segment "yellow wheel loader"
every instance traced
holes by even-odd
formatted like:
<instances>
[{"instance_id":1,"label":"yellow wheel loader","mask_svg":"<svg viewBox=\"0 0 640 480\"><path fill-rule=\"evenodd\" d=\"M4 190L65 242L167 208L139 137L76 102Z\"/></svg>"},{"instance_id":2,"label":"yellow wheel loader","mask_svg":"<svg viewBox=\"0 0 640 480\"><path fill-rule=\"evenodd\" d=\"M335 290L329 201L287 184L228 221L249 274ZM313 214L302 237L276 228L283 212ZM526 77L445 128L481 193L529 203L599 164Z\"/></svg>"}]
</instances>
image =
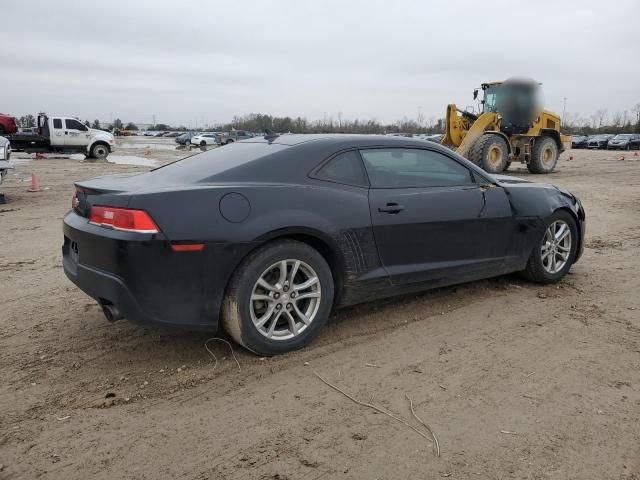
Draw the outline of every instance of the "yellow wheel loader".
<instances>
[{"instance_id":1,"label":"yellow wheel loader","mask_svg":"<svg viewBox=\"0 0 640 480\"><path fill-rule=\"evenodd\" d=\"M560 133L560 116L542 109L539 104L539 84L533 80L523 79L510 79L504 82L493 82L481 84L483 96L480 102L480 112L476 114L472 111L458 109L454 103L447 106L443 143L490 173L499 173L509 168L512 161L519 161L526 164L531 173L551 173L555 168L560 153L570 146L570 137ZM474 92L474 101L478 96L478 88Z\"/></svg>"}]
</instances>

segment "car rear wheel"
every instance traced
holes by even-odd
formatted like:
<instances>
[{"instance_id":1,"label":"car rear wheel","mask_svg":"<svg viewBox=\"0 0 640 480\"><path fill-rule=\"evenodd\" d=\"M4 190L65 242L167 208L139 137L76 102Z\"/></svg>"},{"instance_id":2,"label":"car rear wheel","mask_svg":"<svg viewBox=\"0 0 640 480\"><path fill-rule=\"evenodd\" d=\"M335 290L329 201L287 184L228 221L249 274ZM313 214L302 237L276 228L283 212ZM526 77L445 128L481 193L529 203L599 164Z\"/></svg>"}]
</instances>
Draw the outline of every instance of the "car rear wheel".
<instances>
[{"instance_id":1,"label":"car rear wheel","mask_svg":"<svg viewBox=\"0 0 640 480\"><path fill-rule=\"evenodd\" d=\"M561 210L553 214L546 225L542 238L534 248L530 256L525 269L522 273L526 279L539 283L555 283L566 275L574 261L579 240L577 224L574 218L570 213Z\"/></svg>"},{"instance_id":2,"label":"car rear wheel","mask_svg":"<svg viewBox=\"0 0 640 480\"><path fill-rule=\"evenodd\" d=\"M327 320L333 304L334 289L332 273L326 261L316 250L301 242L290 240L285 240L267 244L246 258L232 277L223 302L222 321L224 328L238 343L254 353L262 355L275 355L304 347L314 339Z\"/></svg>"},{"instance_id":3,"label":"car rear wheel","mask_svg":"<svg viewBox=\"0 0 640 480\"><path fill-rule=\"evenodd\" d=\"M536 140L531 152L531 159L527 166L530 172L540 174L551 173L555 169L559 156L558 147L554 139L550 137L539 137Z\"/></svg>"},{"instance_id":4,"label":"car rear wheel","mask_svg":"<svg viewBox=\"0 0 640 480\"><path fill-rule=\"evenodd\" d=\"M202 140L200 143L201 148L202 147L206 147L207 145L206 141Z\"/></svg>"}]
</instances>

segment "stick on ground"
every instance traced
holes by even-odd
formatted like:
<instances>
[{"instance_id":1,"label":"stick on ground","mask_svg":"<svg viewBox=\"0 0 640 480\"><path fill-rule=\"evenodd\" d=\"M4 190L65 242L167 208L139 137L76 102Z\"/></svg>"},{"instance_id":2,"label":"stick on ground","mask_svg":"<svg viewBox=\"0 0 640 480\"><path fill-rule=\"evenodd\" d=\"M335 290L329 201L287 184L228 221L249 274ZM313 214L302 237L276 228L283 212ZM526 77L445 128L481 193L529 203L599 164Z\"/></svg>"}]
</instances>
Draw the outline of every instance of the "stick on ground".
<instances>
[{"instance_id":1,"label":"stick on ground","mask_svg":"<svg viewBox=\"0 0 640 480\"><path fill-rule=\"evenodd\" d=\"M375 405L357 400L357 399L343 390L327 381L320 375L314 371L314 375L320 379L324 383L333 389L337 391L358 405L372 409L391 418L413 430L419 435L426 439L427 441L432 442L432 438L431 438L401 418ZM439 446L438 448L438 457L439 455Z\"/></svg>"},{"instance_id":2,"label":"stick on ground","mask_svg":"<svg viewBox=\"0 0 640 480\"><path fill-rule=\"evenodd\" d=\"M211 350L208 346L209 341L220 341L225 343L229 346L232 356L236 363L238 367L239 371L241 371L241 367L236 357L233 349L231 345L227 340L220 338L216 337L212 337L205 341L204 346L210 355L214 358L215 362L213 369L217 368L218 361L216 356Z\"/></svg>"},{"instance_id":3,"label":"stick on ground","mask_svg":"<svg viewBox=\"0 0 640 480\"><path fill-rule=\"evenodd\" d=\"M414 417L417 421L423 425L433 438L434 445L437 457L440 457L440 448L438 440L432 429L421 419L417 415L414 410L412 399L405 393L405 396L409 402L411 412Z\"/></svg>"}]
</instances>

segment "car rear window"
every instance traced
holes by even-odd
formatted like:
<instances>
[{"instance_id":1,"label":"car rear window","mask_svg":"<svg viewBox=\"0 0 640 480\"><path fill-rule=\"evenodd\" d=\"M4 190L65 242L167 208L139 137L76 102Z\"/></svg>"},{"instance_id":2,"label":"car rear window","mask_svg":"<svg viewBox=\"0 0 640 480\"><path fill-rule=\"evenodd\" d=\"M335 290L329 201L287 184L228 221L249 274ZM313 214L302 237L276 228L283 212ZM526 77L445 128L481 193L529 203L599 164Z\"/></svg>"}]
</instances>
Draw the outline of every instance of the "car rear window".
<instances>
[{"instance_id":1,"label":"car rear window","mask_svg":"<svg viewBox=\"0 0 640 480\"><path fill-rule=\"evenodd\" d=\"M264 143L236 143L191 156L156 169L149 173L159 178L178 182L193 183L207 180L216 175L233 169L289 148L285 145Z\"/></svg>"}]
</instances>

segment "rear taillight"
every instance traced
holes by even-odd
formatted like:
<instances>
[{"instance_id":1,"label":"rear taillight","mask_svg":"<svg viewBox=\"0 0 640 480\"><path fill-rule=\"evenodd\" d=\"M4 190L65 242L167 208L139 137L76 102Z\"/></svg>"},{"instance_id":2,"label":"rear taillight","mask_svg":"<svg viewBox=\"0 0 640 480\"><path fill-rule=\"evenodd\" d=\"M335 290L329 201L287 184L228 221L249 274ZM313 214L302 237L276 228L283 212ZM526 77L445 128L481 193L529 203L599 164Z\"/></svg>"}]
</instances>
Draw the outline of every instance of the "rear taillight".
<instances>
[{"instance_id":1,"label":"rear taillight","mask_svg":"<svg viewBox=\"0 0 640 480\"><path fill-rule=\"evenodd\" d=\"M119 230L143 233L158 233L159 229L148 213L143 210L110 207L106 206L95 205L91 207L89 219L90 223Z\"/></svg>"}]
</instances>

